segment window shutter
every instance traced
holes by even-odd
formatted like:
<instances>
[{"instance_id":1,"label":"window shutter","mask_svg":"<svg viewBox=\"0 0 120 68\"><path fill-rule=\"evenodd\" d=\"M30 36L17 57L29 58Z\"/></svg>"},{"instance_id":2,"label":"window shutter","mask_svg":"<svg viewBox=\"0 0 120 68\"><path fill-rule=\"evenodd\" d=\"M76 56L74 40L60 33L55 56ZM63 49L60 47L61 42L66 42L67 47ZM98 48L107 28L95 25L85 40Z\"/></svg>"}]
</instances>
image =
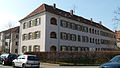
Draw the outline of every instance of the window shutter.
<instances>
[{"instance_id":1,"label":"window shutter","mask_svg":"<svg viewBox=\"0 0 120 68\"><path fill-rule=\"evenodd\" d=\"M70 23L70 27L72 30L72 23Z\"/></svg>"},{"instance_id":2,"label":"window shutter","mask_svg":"<svg viewBox=\"0 0 120 68\"><path fill-rule=\"evenodd\" d=\"M72 34L70 34L70 40L72 40Z\"/></svg>"},{"instance_id":3,"label":"window shutter","mask_svg":"<svg viewBox=\"0 0 120 68\"><path fill-rule=\"evenodd\" d=\"M78 28L78 25L76 23L75 25L75 30L79 29Z\"/></svg>"},{"instance_id":4,"label":"window shutter","mask_svg":"<svg viewBox=\"0 0 120 68\"><path fill-rule=\"evenodd\" d=\"M32 35L32 39L35 39L35 33L33 31Z\"/></svg>"},{"instance_id":5,"label":"window shutter","mask_svg":"<svg viewBox=\"0 0 120 68\"><path fill-rule=\"evenodd\" d=\"M32 26L35 26L36 22L35 20L32 20Z\"/></svg>"},{"instance_id":6,"label":"window shutter","mask_svg":"<svg viewBox=\"0 0 120 68\"><path fill-rule=\"evenodd\" d=\"M26 34L26 40L28 40L28 34Z\"/></svg>"},{"instance_id":7,"label":"window shutter","mask_svg":"<svg viewBox=\"0 0 120 68\"><path fill-rule=\"evenodd\" d=\"M64 21L60 20L60 25L63 26L62 22Z\"/></svg>"},{"instance_id":8,"label":"window shutter","mask_svg":"<svg viewBox=\"0 0 120 68\"><path fill-rule=\"evenodd\" d=\"M38 44L38 52L40 52L40 46Z\"/></svg>"},{"instance_id":9,"label":"window shutter","mask_svg":"<svg viewBox=\"0 0 120 68\"><path fill-rule=\"evenodd\" d=\"M24 40L24 35L22 35L22 40Z\"/></svg>"},{"instance_id":10,"label":"window shutter","mask_svg":"<svg viewBox=\"0 0 120 68\"><path fill-rule=\"evenodd\" d=\"M26 22L27 24L27 28L29 28L30 24L30 22Z\"/></svg>"},{"instance_id":11,"label":"window shutter","mask_svg":"<svg viewBox=\"0 0 120 68\"><path fill-rule=\"evenodd\" d=\"M78 35L78 41L81 41L80 35Z\"/></svg>"},{"instance_id":12,"label":"window shutter","mask_svg":"<svg viewBox=\"0 0 120 68\"><path fill-rule=\"evenodd\" d=\"M40 31L38 31L38 36L40 39Z\"/></svg>"},{"instance_id":13,"label":"window shutter","mask_svg":"<svg viewBox=\"0 0 120 68\"><path fill-rule=\"evenodd\" d=\"M24 24L23 22L23 29L25 29Z\"/></svg>"},{"instance_id":14,"label":"window shutter","mask_svg":"<svg viewBox=\"0 0 120 68\"><path fill-rule=\"evenodd\" d=\"M60 34L60 38L63 39L62 35L62 31Z\"/></svg>"},{"instance_id":15,"label":"window shutter","mask_svg":"<svg viewBox=\"0 0 120 68\"><path fill-rule=\"evenodd\" d=\"M39 18L39 24L41 24L41 18Z\"/></svg>"},{"instance_id":16,"label":"window shutter","mask_svg":"<svg viewBox=\"0 0 120 68\"><path fill-rule=\"evenodd\" d=\"M68 27L68 22L66 22L66 27Z\"/></svg>"}]
</instances>

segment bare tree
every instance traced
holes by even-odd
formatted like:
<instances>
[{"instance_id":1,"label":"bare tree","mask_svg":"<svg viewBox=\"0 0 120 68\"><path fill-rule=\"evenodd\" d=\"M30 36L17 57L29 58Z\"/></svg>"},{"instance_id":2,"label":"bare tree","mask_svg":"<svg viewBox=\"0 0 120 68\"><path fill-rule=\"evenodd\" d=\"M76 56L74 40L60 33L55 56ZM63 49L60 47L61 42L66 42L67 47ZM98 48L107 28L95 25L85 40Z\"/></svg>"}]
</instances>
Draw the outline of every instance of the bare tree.
<instances>
[{"instance_id":1,"label":"bare tree","mask_svg":"<svg viewBox=\"0 0 120 68\"><path fill-rule=\"evenodd\" d=\"M114 12L115 15L113 19L114 22L113 27L114 25L114 30L118 30L116 29L120 28L119 26L120 24L120 7L117 7L117 8Z\"/></svg>"},{"instance_id":2,"label":"bare tree","mask_svg":"<svg viewBox=\"0 0 120 68\"><path fill-rule=\"evenodd\" d=\"M10 54L10 49L11 39L12 30L10 29L14 27L14 23L10 22L8 22L5 26L5 28L9 30L9 33L7 33L9 36L9 40L8 44L9 50L8 48L9 51L8 51ZM5 49L6 51L6 48Z\"/></svg>"}]
</instances>

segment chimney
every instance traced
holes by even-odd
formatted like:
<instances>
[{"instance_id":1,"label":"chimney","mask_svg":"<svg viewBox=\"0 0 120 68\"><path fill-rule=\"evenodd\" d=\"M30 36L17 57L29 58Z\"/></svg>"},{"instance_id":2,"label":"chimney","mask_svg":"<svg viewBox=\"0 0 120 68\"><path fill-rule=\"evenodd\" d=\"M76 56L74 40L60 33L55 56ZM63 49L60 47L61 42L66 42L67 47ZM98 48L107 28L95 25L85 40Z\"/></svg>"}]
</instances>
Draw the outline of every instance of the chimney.
<instances>
[{"instance_id":1,"label":"chimney","mask_svg":"<svg viewBox=\"0 0 120 68\"><path fill-rule=\"evenodd\" d=\"M90 22L92 22L92 18L90 18Z\"/></svg>"},{"instance_id":2,"label":"chimney","mask_svg":"<svg viewBox=\"0 0 120 68\"><path fill-rule=\"evenodd\" d=\"M102 25L102 23L103 22L99 21L99 24Z\"/></svg>"},{"instance_id":3,"label":"chimney","mask_svg":"<svg viewBox=\"0 0 120 68\"><path fill-rule=\"evenodd\" d=\"M70 14L73 15L73 10L70 10Z\"/></svg>"},{"instance_id":4,"label":"chimney","mask_svg":"<svg viewBox=\"0 0 120 68\"><path fill-rule=\"evenodd\" d=\"M56 8L56 4L54 2L53 7L54 8Z\"/></svg>"}]
</instances>

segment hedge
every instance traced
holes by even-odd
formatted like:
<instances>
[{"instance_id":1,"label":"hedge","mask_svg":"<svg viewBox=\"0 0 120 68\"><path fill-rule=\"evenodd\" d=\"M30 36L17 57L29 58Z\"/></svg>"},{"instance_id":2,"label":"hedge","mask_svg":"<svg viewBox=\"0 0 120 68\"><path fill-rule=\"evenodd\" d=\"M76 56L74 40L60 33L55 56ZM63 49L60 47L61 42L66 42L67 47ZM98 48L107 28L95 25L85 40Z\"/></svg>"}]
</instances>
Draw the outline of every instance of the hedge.
<instances>
[{"instance_id":1,"label":"hedge","mask_svg":"<svg viewBox=\"0 0 120 68\"><path fill-rule=\"evenodd\" d=\"M60 52L55 51L57 52L27 52L24 54L28 54L37 55L41 62L47 62L54 63L63 62L68 63L83 64L101 64L107 62L112 58L115 56L120 54L120 51L92 51L94 52L90 51L86 51L74 52L65 52L61 51L63 52L59 51Z\"/></svg>"}]
</instances>

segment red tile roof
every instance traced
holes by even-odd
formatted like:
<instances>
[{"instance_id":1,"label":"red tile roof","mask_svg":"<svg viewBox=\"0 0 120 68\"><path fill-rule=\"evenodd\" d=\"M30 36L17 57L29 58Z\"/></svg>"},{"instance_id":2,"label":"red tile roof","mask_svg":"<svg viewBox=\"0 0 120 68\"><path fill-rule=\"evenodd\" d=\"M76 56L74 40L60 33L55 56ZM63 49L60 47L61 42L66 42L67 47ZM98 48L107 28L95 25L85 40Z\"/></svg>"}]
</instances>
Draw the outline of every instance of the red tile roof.
<instances>
[{"instance_id":1,"label":"red tile roof","mask_svg":"<svg viewBox=\"0 0 120 68\"><path fill-rule=\"evenodd\" d=\"M60 16L68 18L74 20L78 21L82 23L88 24L94 26L98 28L100 28L104 30L107 30L114 33L113 31L107 28L102 25L100 25L100 24L95 22L91 22L91 21L80 16L73 14L72 16L70 13L57 8L54 8L53 6L45 4L42 4L41 6L36 9L31 13L24 18L19 21L21 21L28 18L40 13L45 11L48 12L58 15L60 15Z\"/></svg>"},{"instance_id":2,"label":"red tile roof","mask_svg":"<svg viewBox=\"0 0 120 68\"><path fill-rule=\"evenodd\" d=\"M15 27L14 27L7 30L1 31L4 33L15 32L19 33L19 26Z\"/></svg>"},{"instance_id":3,"label":"red tile roof","mask_svg":"<svg viewBox=\"0 0 120 68\"><path fill-rule=\"evenodd\" d=\"M117 38L120 39L120 31L115 31L116 33Z\"/></svg>"}]
</instances>

